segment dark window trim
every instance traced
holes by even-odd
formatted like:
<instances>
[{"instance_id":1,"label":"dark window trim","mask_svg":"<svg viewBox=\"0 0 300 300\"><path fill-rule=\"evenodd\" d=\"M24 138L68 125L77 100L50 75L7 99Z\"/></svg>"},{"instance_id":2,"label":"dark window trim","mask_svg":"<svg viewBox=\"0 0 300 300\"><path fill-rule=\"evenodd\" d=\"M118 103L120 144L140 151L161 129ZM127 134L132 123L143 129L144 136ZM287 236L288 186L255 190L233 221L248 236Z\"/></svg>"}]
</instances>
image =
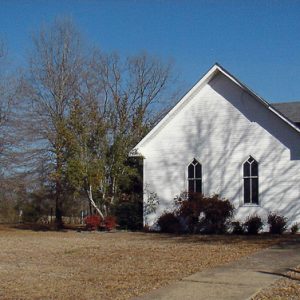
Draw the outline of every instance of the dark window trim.
<instances>
[{"instance_id":1,"label":"dark window trim","mask_svg":"<svg viewBox=\"0 0 300 300\"><path fill-rule=\"evenodd\" d=\"M257 160L256 160L250 155L247 160L243 163L243 193L244 191L243 198L243 204L247 206L247 205L252 206L258 206L259 204L259 164ZM249 180L249 200L247 203L246 200L246 180ZM249 175L245 175L245 165L248 164L249 166ZM254 191L255 187L254 182L257 181L257 185L256 189L258 190ZM257 199L253 199L253 195L257 195ZM256 167L254 167L255 165L256 163Z\"/></svg>"},{"instance_id":2,"label":"dark window trim","mask_svg":"<svg viewBox=\"0 0 300 300\"><path fill-rule=\"evenodd\" d=\"M193 193L202 193L202 166L200 162L196 159L194 158L192 162L188 165L188 179L187 177L188 185L188 192ZM193 168L192 171L192 176L190 176L190 170L191 166ZM191 187L190 183L191 185L192 183L192 189Z\"/></svg>"}]
</instances>

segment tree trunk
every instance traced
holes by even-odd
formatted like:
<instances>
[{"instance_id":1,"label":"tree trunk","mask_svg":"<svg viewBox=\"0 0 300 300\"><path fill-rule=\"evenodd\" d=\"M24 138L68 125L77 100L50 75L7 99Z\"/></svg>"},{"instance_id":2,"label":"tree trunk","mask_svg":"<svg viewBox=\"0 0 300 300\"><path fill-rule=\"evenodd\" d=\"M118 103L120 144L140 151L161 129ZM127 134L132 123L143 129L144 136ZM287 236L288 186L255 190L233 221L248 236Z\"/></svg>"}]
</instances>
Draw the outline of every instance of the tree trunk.
<instances>
[{"instance_id":1,"label":"tree trunk","mask_svg":"<svg viewBox=\"0 0 300 300\"><path fill-rule=\"evenodd\" d=\"M93 199L92 191L92 187L90 184L87 190L86 188L86 192L91 205L94 207L101 217L103 219L104 219L104 215L100 209L98 208Z\"/></svg>"},{"instance_id":2,"label":"tree trunk","mask_svg":"<svg viewBox=\"0 0 300 300\"><path fill-rule=\"evenodd\" d=\"M62 211L62 188L60 175L57 174L59 174L62 167L62 164L58 153L56 160L56 175L55 188L56 192L55 201L55 221L56 227L57 229L61 229L63 228Z\"/></svg>"},{"instance_id":3,"label":"tree trunk","mask_svg":"<svg viewBox=\"0 0 300 300\"><path fill-rule=\"evenodd\" d=\"M92 215L93 214L91 201L89 201L89 215Z\"/></svg>"},{"instance_id":4,"label":"tree trunk","mask_svg":"<svg viewBox=\"0 0 300 300\"><path fill-rule=\"evenodd\" d=\"M117 178L113 177L112 184L112 191L111 202L110 200L111 204L114 204L115 193L116 189L116 179Z\"/></svg>"},{"instance_id":5,"label":"tree trunk","mask_svg":"<svg viewBox=\"0 0 300 300\"><path fill-rule=\"evenodd\" d=\"M62 211L61 191L61 187L60 182L56 182L56 190L55 207L55 221L56 227L57 229L61 229L63 228Z\"/></svg>"}]
</instances>

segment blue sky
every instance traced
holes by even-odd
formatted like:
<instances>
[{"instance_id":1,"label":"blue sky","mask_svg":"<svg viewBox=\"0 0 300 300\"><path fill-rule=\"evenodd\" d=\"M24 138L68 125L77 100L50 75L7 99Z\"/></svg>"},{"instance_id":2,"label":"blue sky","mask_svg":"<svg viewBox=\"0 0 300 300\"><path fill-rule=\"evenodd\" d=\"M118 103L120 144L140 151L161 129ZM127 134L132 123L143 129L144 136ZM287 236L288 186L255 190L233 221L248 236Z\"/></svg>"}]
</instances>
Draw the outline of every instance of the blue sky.
<instances>
[{"instance_id":1,"label":"blue sky","mask_svg":"<svg viewBox=\"0 0 300 300\"><path fill-rule=\"evenodd\" d=\"M164 59L172 58L186 88L190 88L215 62L219 63L249 87L270 102L300 100L300 1L270 1L214 0L208 1L168 0L108 0L104 1L80 0L32 0L0 0L0 34L8 44L11 58L20 64L24 63L30 44L30 35L43 23L48 23L58 16L70 16L89 42L107 51L117 51L124 55L133 54L145 50Z\"/></svg>"}]
</instances>

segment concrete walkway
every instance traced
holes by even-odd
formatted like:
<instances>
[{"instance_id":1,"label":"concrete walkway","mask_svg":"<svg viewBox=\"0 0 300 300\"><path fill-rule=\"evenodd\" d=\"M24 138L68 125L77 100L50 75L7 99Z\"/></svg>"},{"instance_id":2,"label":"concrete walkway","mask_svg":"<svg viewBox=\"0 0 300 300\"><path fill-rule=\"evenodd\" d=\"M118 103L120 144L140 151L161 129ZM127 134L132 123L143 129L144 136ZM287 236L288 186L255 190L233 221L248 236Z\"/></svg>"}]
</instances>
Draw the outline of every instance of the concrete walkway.
<instances>
[{"instance_id":1,"label":"concrete walkway","mask_svg":"<svg viewBox=\"0 0 300 300\"><path fill-rule=\"evenodd\" d=\"M199 272L192 275L163 288L157 290L137 299L142 300L203 300L217 299L226 300L240 300L249 299L264 287L266 287L278 279L291 268L295 267L300 264L300 239L295 239L261 251L255 254L229 264Z\"/></svg>"}]
</instances>

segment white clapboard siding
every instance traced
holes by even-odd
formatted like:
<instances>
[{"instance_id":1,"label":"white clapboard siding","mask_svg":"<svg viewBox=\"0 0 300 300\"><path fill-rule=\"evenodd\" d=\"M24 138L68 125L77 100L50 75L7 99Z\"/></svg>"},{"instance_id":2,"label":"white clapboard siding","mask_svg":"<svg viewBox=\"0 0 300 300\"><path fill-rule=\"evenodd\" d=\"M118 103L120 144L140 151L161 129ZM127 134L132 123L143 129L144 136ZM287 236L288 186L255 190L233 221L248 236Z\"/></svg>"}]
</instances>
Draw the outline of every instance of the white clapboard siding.
<instances>
[{"instance_id":1,"label":"white clapboard siding","mask_svg":"<svg viewBox=\"0 0 300 300\"><path fill-rule=\"evenodd\" d=\"M187 167L194 157L202 164L203 182L203 194L210 195L216 193L232 202L237 209L236 218L243 219L253 213L261 214L265 218L270 211L275 211L288 217L290 223L300 222L300 133L286 120L276 114L263 102L248 90L243 88L223 72L215 73L183 103L178 106L174 112L164 120L136 147L136 151L144 157L144 189L156 193L159 199L160 203L155 213L147 217L147 221L151 226L162 212L172 207L175 197L187 190ZM243 175L242 164L251 155L259 162L259 206L243 205ZM146 192L144 202L147 196Z\"/></svg>"}]
</instances>

